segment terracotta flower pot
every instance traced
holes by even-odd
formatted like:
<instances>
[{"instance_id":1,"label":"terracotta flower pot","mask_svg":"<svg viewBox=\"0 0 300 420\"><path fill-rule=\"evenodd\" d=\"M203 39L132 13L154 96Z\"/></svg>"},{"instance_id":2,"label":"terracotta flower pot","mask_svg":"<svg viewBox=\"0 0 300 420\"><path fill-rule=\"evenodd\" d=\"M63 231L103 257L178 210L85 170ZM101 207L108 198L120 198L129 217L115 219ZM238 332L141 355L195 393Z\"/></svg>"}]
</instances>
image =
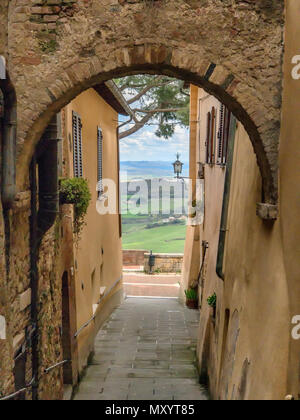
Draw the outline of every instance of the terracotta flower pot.
<instances>
[{"instance_id":1,"label":"terracotta flower pot","mask_svg":"<svg viewBox=\"0 0 300 420\"><path fill-rule=\"evenodd\" d=\"M194 300L186 299L186 306L191 309L198 309L198 300Z\"/></svg>"}]
</instances>

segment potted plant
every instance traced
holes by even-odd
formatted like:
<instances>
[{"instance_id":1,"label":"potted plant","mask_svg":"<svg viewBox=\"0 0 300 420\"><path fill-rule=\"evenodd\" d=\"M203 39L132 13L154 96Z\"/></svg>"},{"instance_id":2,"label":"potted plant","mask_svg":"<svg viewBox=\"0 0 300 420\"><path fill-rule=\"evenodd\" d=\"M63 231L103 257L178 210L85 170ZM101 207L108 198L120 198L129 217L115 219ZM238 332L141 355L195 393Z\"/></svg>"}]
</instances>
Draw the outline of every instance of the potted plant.
<instances>
[{"instance_id":1,"label":"potted plant","mask_svg":"<svg viewBox=\"0 0 300 420\"><path fill-rule=\"evenodd\" d=\"M60 179L60 204L74 204L74 219L73 228L75 236L79 239L82 230L85 223L85 218L91 199L91 195L88 184L87 180L80 178L74 178L70 179Z\"/></svg>"},{"instance_id":2,"label":"potted plant","mask_svg":"<svg viewBox=\"0 0 300 420\"><path fill-rule=\"evenodd\" d=\"M212 316L214 320L216 317L217 298L217 296L215 292L214 294L210 296L207 300L208 305L212 308L213 312L213 315Z\"/></svg>"},{"instance_id":3,"label":"potted plant","mask_svg":"<svg viewBox=\"0 0 300 420\"><path fill-rule=\"evenodd\" d=\"M185 290L186 300L186 306L191 309L198 309L198 293L196 289L194 289L190 288L190 289Z\"/></svg>"}]
</instances>

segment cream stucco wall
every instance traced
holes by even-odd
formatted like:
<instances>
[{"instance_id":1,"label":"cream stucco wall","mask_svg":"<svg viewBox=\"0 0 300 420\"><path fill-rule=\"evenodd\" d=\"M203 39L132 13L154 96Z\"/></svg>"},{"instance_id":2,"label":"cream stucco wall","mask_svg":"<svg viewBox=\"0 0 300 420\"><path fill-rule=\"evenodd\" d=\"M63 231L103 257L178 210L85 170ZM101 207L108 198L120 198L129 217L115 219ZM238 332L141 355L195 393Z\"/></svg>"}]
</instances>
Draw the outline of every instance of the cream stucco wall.
<instances>
[{"instance_id":1,"label":"cream stucco wall","mask_svg":"<svg viewBox=\"0 0 300 420\"><path fill-rule=\"evenodd\" d=\"M118 180L119 174L117 128L118 122L118 114L110 105L106 103L94 89L90 89L80 95L66 107L67 140L72 138L72 111L80 115L82 122L82 139L83 177L88 180L92 198L85 221L86 225L83 230L79 243L74 246L74 257L76 298L77 314L76 321L78 330L95 315L96 319L78 334L79 371L86 365L89 356L93 350L95 334L101 325L100 319L104 320L103 313L109 314L122 297L122 248L119 227L119 214L101 215L96 211L97 193L96 189L97 181L97 126L101 127L103 134L103 178L114 180L116 187L116 197L118 193ZM73 149L69 148L68 158L70 176L73 177ZM110 292L108 296L103 299L100 304L96 306L100 299L100 290L102 286L106 288L105 293ZM119 299L111 298L118 293Z\"/></svg>"},{"instance_id":2,"label":"cream stucco wall","mask_svg":"<svg viewBox=\"0 0 300 420\"><path fill-rule=\"evenodd\" d=\"M289 305L285 272L283 263L282 245L279 222L269 224L259 219L255 213L255 204L261 196L261 181L255 157L248 137L243 127L239 123L236 137L226 244L224 263L225 282L221 285L224 289L224 296L219 307L220 327L216 334L218 345L218 389L215 395L230 399L283 399L287 391L286 384L288 345L290 332ZM227 336L224 330L224 321L226 308L230 314Z\"/></svg>"},{"instance_id":3,"label":"cream stucco wall","mask_svg":"<svg viewBox=\"0 0 300 420\"><path fill-rule=\"evenodd\" d=\"M195 241L192 235L187 238L185 262L199 266L202 259L202 250L198 242L208 241L209 245L204 268L204 290L200 290L200 297L203 292L199 333L198 354L201 379L208 375L210 391L214 399L282 399L292 390L288 383L293 371L289 364L289 357L295 361L293 365L297 372L297 348L290 352L291 342L291 302L284 260L284 256L287 251L283 246L282 237L282 220L271 223L263 222L255 213L256 203L261 201L261 179L254 152L248 136L242 125L238 122L235 138L234 160L233 165L224 264L225 282L216 275L216 266L225 174L225 169L216 165L205 165L205 215L204 224L200 226L200 237ZM199 123L198 134L198 149L195 159L205 162L206 115L212 106L218 106L216 99L207 96L203 91L199 89L197 106ZM217 304L216 319L212 318L212 310L207 304L207 298L215 291L217 295ZM298 266L292 249L290 249L293 262ZM200 248L198 257L190 257ZM294 243L294 250L298 249Z\"/></svg>"},{"instance_id":4,"label":"cream stucco wall","mask_svg":"<svg viewBox=\"0 0 300 420\"><path fill-rule=\"evenodd\" d=\"M281 136L280 143L280 223L283 245L283 251L289 299L290 319L296 315L300 315L300 243L299 239L300 233L300 163L300 149L299 145L300 121L299 115L300 103L300 79L292 78L292 70L294 66L292 62L293 57L300 54L300 2L296 0L286 0L286 19L285 42L284 71L284 81ZM288 381L288 393L300 399L300 340L290 339Z\"/></svg>"}]
</instances>

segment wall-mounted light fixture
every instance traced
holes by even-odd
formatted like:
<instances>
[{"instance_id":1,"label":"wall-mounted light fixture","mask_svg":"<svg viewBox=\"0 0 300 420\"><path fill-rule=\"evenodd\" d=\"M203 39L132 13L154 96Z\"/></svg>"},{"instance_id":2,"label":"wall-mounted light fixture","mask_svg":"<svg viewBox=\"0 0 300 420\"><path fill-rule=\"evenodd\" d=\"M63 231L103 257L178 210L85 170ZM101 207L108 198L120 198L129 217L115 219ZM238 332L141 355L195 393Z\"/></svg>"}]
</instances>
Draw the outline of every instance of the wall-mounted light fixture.
<instances>
[{"instance_id":1,"label":"wall-mounted light fixture","mask_svg":"<svg viewBox=\"0 0 300 420\"><path fill-rule=\"evenodd\" d=\"M177 179L181 178L180 176L182 173L182 169L184 164L179 160L180 156L180 155L178 152L176 156L177 158L177 160L172 164L174 168L174 172L177 178Z\"/></svg>"}]
</instances>

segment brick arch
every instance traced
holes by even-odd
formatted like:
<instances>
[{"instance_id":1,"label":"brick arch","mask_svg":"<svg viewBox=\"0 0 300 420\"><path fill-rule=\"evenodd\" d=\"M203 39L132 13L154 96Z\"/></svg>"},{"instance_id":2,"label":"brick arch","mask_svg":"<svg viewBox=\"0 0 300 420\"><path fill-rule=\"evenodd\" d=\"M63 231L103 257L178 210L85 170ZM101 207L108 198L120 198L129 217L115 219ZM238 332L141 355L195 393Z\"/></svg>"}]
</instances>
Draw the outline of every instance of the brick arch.
<instances>
[{"instance_id":1,"label":"brick arch","mask_svg":"<svg viewBox=\"0 0 300 420\"><path fill-rule=\"evenodd\" d=\"M19 114L18 129L18 187L23 188L29 162L36 143L53 114L82 91L103 80L136 72L161 73L181 78L200 86L226 104L244 125L251 139L262 175L264 190L264 201L272 205L278 203L277 180L282 78L281 64L283 51L282 35L283 31L283 3L276 0L259 0L252 2L241 0L156 0L94 0L54 1L35 0L33 7L31 0L23 0L21 8L16 6L16 0L11 0L10 21L8 37L10 41L11 72L17 93ZM24 45L20 41L20 37L26 38L28 51L24 52Z\"/></svg>"},{"instance_id":2,"label":"brick arch","mask_svg":"<svg viewBox=\"0 0 300 420\"><path fill-rule=\"evenodd\" d=\"M64 74L45 89L44 94L49 97L49 102L44 104L41 112L28 130L27 137L18 163L19 173L19 180L24 178L22 171L28 167L34 148L43 131L55 113L81 92L102 81L135 73L163 74L179 78L203 88L209 93L215 96L229 108L244 125L251 139L262 175L266 203L276 203L277 195L276 170L272 170L272 165L265 146L269 141L268 136L264 137L264 133L260 134L259 129L246 110L255 106L256 111L260 105L242 101L243 97L239 92L239 81L221 66L216 65L193 55L189 56L185 53L184 58L180 49L173 49L158 45L141 45L124 48L116 52L114 66L108 69L104 63L99 61L96 55L65 70ZM66 85L66 79L73 81L71 86Z\"/></svg>"}]
</instances>

